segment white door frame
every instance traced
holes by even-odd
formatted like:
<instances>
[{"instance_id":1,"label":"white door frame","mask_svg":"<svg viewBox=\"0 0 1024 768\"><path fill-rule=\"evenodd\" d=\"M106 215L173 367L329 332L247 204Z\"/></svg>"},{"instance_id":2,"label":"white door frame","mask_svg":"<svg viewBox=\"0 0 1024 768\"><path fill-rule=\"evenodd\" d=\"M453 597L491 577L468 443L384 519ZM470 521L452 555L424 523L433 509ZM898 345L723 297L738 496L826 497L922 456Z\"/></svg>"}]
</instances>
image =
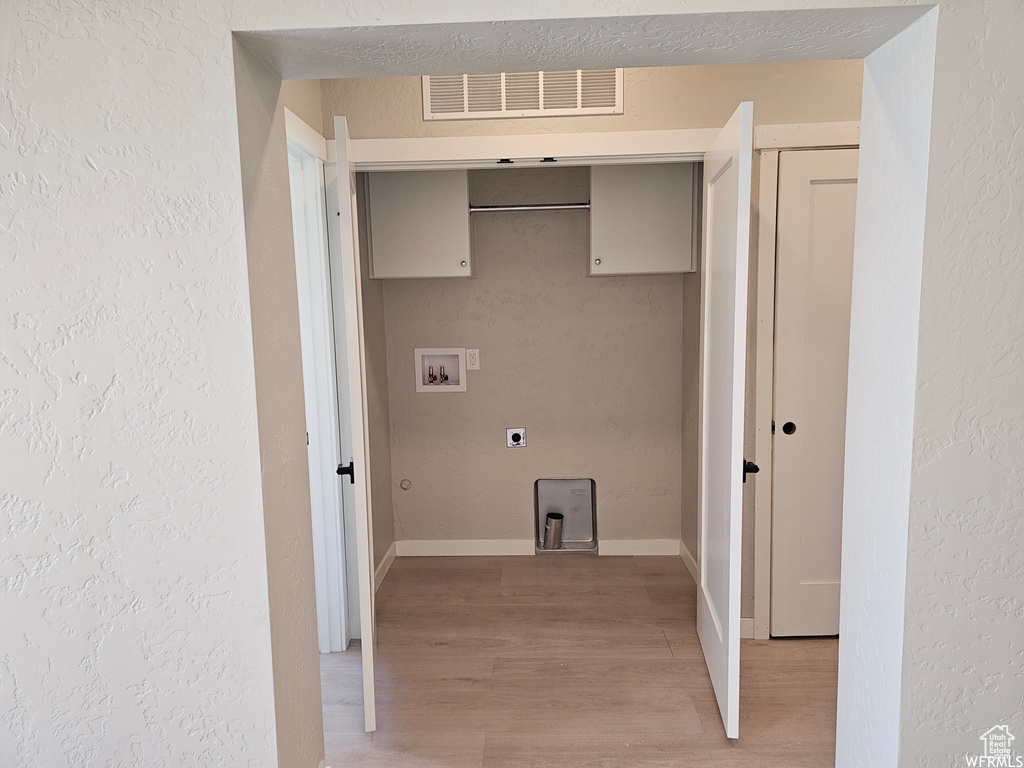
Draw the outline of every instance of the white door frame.
<instances>
[{"instance_id":1,"label":"white door frame","mask_svg":"<svg viewBox=\"0 0 1024 768\"><path fill-rule=\"evenodd\" d=\"M718 129L676 129L670 130L494 136L375 139L349 139L352 165L357 172L376 171L469 169L493 169L499 159L509 159L518 167L552 167L542 159L556 156L558 166L588 166L604 164L655 163L702 160ZM329 140L327 144L328 162L337 162L336 142Z\"/></svg>"},{"instance_id":2,"label":"white door frame","mask_svg":"<svg viewBox=\"0 0 1024 768\"><path fill-rule=\"evenodd\" d=\"M315 197L311 202L319 226L306 226L305 231L315 230L314 241L302 253L296 252L298 299L302 345L303 385L306 403L317 622L319 652L326 653L346 650L351 639L358 636L358 588L348 573L345 526L347 505L334 470L341 447L331 294L329 285L327 215L325 169L327 155L325 139L285 107L286 136L289 146L289 163L296 157L304 164L311 161L313 166L302 170L308 187L315 185Z\"/></svg>"},{"instance_id":3,"label":"white door frame","mask_svg":"<svg viewBox=\"0 0 1024 768\"><path fill-rule=\"evenodd\" d=\"M755 352L755 440L753 461L760 467L759 482L754 482L754 599L753 638L768 639L770 626L772 480L772 443L771 424L774 394L774 347L776 254L779 151L857 147L860 142L860 122L854 122L772 125L755 127L755 150L760 156L760 172L757 202L758 228L756 243L756 319Z\"/></svg>"}]
</instances>

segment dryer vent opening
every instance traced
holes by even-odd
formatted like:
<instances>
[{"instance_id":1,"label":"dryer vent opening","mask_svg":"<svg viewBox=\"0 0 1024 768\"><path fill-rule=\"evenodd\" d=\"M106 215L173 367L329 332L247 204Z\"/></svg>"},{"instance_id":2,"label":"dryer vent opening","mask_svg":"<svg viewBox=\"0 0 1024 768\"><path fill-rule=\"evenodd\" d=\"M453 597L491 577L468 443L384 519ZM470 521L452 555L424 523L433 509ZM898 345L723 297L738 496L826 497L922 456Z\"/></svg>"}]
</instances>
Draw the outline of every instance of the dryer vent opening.
<instances>
[{"instance_id":1,"label":"dryer vent opening","mask_svg":"<svg viewBox=\"0 0 1024 768\"><path fill-rule=\"evenodd\" d=\"M535 550L537 554L597 554L598 546L596 508L596 484L589 478L569 479L540 479L535 482Z\"/></svg>"}]
</instances>

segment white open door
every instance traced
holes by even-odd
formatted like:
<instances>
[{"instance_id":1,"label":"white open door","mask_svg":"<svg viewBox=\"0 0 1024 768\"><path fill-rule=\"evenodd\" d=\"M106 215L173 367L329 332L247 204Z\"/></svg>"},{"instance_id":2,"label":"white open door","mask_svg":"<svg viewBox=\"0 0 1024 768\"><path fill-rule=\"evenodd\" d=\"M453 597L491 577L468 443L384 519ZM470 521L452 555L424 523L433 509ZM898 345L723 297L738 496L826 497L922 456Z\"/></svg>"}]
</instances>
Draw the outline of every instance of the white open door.
<instances>
[{"instance_id":1,"label":"white open door","mask_svg":"<svg viewBox=\"0 0 1024 768\"><path fill-rule=\"evenodd\" d=\"M347 409L348 422L351 426L351 442L347 444L343 434L342 455L338 457L339 466L351 467L351 474L338 477L339 482L349 484L354 492L355 558L357 568L365 730L375 731L375 689L374 666L375 647L374 582L372 551L372 523L368 488L370 481L365 407L366 391L361 302L361 278L355 192L355 174L351 167L347 123L344 117L335 117L337 166L334 173L328 169L327 188L331 278L338 357L338 372L340 408Z\"/></svg>"},{"instance_id":2,"label":"white open door","mask_svg":"<svg viewBox=\"0 0 1024 768\"><path fill-rule=\"evenodd\" d=\"M744 377L752 155L753 151L752 102L742 102L705 155L701 330L701 376L698 531L699 567L697 630L728 738L738 738L739 710L739 667Z\"/></svg>"}]
</instances>

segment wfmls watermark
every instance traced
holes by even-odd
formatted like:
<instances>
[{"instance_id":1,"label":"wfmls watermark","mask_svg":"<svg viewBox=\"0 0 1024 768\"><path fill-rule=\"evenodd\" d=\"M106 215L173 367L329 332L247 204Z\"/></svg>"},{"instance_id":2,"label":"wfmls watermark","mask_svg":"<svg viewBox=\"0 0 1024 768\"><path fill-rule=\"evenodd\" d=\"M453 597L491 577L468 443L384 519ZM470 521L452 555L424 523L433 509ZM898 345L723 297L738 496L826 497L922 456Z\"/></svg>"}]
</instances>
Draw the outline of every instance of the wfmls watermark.
<instances>
[{"instance_id":1,"label":"wfmls watermark","mask_svg":"<svg viewBox=\"0 0 1024 768\"><path fill-rule=\"evenodd\" d=\"M1006 725L999 725L991 728L979 737L983 743L983 749L981 753L965 756L965 765L969 768L1024 768L1024 754L1017 754L1012 746L1015 738Z\"/></svg>"}]
</instances>

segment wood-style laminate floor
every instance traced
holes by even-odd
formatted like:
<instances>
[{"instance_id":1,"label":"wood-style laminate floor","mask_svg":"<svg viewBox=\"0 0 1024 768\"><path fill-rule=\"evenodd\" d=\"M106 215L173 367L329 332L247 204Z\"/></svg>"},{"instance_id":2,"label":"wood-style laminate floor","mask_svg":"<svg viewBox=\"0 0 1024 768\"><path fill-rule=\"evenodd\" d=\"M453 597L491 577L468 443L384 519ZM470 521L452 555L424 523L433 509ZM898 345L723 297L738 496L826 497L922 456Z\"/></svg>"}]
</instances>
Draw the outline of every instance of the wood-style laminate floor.
<instances>
[{"instance_id":1,"label":"wood-style laminate floor","mask_svg":"<svg viewBox=\"0 0 1024 768\"><path fill-rule=\"evenodd\" d=\"M359 650L321 656L327 766L400 766L404 768L531 768L717 766L724 768L825 768L834 764L838 640L833 639L742 641L740 740L726 740L695 630L696 587L678 557L539 556L478 558L398 558L377 594L377 733L363 734Z\"/></svg>"}]
</instances>

